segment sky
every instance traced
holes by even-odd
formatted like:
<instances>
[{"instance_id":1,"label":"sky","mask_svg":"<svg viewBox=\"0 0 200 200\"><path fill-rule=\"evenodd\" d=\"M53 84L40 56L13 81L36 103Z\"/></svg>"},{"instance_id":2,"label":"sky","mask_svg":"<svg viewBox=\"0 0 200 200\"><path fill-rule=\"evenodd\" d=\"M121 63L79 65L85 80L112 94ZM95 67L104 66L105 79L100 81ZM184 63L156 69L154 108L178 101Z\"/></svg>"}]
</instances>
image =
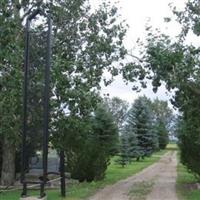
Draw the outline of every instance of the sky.
<instances>
[{"instance_id":1,"label":"sky","mask_svg":"<svg viewBox=\"0 0 200 200\"><path fill-rule=\"evenodd\" d=\"M126 38L124 42L127 49L132 49L136 46L136 42L139 37L144 41L145 35L145 26L147 22L155 28L159 28L163 32L168 34L173 37L179 33L180 27L178 23L174 21L168 23L164 23L164 18L173 16L172 12L169 6L170 3L175 6L179 9L183 9L184 7L185 0L119 0L117 4L115 0L110 0L110 2L118 6L120 9L119 11L123 20L124 18L129 26ZM109 86L102 88L102 94L109 94L110 97L117 96L124 100L129 101L127 102L132 103L138 96L145 95L150 98L153 99L157 97L163 100L169 100L172 94L168 93L163 84L160 88L156 94L152 91L152 87L150 83L149 83L147 88L138 93L132 90L132 84L126 85L122 80L120 76L118 76L113 83ZM95 7L102 1L100 0L91 0L92 5Z\"/></svg>"}]
</instances>

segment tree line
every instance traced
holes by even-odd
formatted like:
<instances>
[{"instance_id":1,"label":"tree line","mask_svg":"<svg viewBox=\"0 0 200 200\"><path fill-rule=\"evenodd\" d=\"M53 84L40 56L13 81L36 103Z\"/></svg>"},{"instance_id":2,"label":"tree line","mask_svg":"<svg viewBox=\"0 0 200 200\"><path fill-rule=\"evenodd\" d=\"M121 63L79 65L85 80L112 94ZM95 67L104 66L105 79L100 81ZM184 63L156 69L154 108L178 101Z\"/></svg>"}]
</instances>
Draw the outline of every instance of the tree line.
<instances>
[{"instance_id":1,"label":"tree line","mask_svg":"<svg viewBox=\"0 0 200 200\"><path fill-rule=\"evenodd\" d=\"M138 160L151 156L153 152L158 151L165 148L169 141L170 132L173 133L171 128L173 123L174 117L172 110L168 107L168 103L157 99L153 101L144 96L136 99L127 113L127 117L122 130L120 137L120 145L119 158L116 162L124 166L134 160L140 161Z\"/></svg>"},{"instance_id":2,"label":"tree line","mask_svg":"<svg viewBox=\"0 0 200 200\"><path fill-rule=\"evenodd\" d=\"M199 38L200 32L199 18L200 8L198 0L191 0L187 2L183 11L178 11L175 7L173 11L175 18L182 28L177 37L173 38L148 26L146 42L142 43L139 40L139 46L141 50L140 59L133 55L131 61L126 59L129 54L123 43L127 28L125 22L118 20L119 12L117 8L109 3L103 2L98 9L93 10L87 0L72 0L62 1L57 0L53 1L46 1L39 5L53 20L53 33L50 106L50 142L57 151L64 147L67 159L66 163L72 174L77 174L76 170L81 173L78 178L82 181L102 178L111 156L116 154L116 148L109 148L108 141L116 145L116 140L120 140L119 147L129 152L128 163L131 157L140 159L151 154L153 150L162 145L162 141L155 137L155 129L161 134L168 128L163 120L156 114L149 120L150 112L146 107L147 101L140 104L138 99L127 115L114 113L110 116L111 108L107 110L100 97L101 82L108 86L112 81L114 76L121 74L126 82L141 81L141 88L145 87L147 78L152 81L153 89L156 93L159 86L164 82L168 90L174 92L174 97L170 100L174 106L179 109L180 116L177 122L176 132L178 136L181 153L181 161L193 172L198 176L200 175L199 149L200 145L199 122L199 98L200 92L199 68L200 64L198 44L187 43L189 33ZM34 1L0 1L0 8L0 121L0 137L1 185L8 185L13 184L17 168L16 161L20 162L19 158L21 141L23 66L24 40L23 36L25 28L24 23L27 16L38 7L38 2ZM29 154L34 155L36 149L41 147L40 135L41 131L42 95L43 88L42 79L42 71L43 59L35 59L44 57L44 48L41 41L45 38L45 34L40 34L44 29L40 25L32 27L31 38L32 45L30 55L31 62L29 107L29 137L26 144L31 146ZM99 169L99 175L94 175L96 164L104 161ZM105 78L103 74L106 70L111 76L111 79ZM85 168L81 171L83 164L92 166L91 169ZM86 170L90 170L91 178L85 175ZM83 159L80 149L84 152L87 159ZM103 151L98 151L95 147L103 147ZM150 133L144 132L151 125ZM107 132L107 127L111 127L112 132ZM126 109L127 105L123 105L121 110ZM167 18L164 20L169 23L171 19ZM154 106L150 105L150 110L154 110ZM35 138L32 144L30 138ZM119 138L116 134L119 129ZM123 154L122 150L119 154Z\"/></svg>"},{"instance_id":3,"label":"tree line","mask_svg":"<svg viewBox=\"0 0 200 200\"><path fill-rule=\"evenodd\" d=\"M86 116L80 118L74 117L66 118L62 126L66 134L54 144L63 146L66 156L66 171L70 172L72 178L77 179L81 182L86 181L100 180L104 178L106 170L113 156L116 156L120 159L116 162L124 166L134 158L138 160L141 158L143 159L147 156L149 156L154 152L165 148L169 140L168 136L170 131L170 125L173 119L173 111L168 107L168 103L157 99L153 101L144 96L137 98L130 109L127 102L117 97L109 98L108 96L104 98L99 97L100 101L95 110ZM58 136L53 138L57 140ZM124 144L124 139L127 140ZM127 153L123 154L124 150Z\"/></svg>"},{"instance_id":4,"label":"tree line","mask_svg":"<svg viewBox=\"0 0 200 200\"><path fill-rule=\"evenodd\" d=\"M172 104L178 109L179 115L177 122L176 131L178 139L178 144L180 148L180 154L181 162L193 173L198 177L200 177L200 161L199 157L200 141L200 121L199 112L200 106L199 102L200 92L200 48L198 42L200 34L200 25L199 21L200 17L200 7L199 0L191 0L187 1L183 10L179 10L176 6L172 7L172 11L175 17L169 18L167 17L164 19L166 23L170 23L172 21L176 21L181 28L176 37L172 37L149 25L146 28L147 34L145 43L138 41L138 47L141 51L141 57L134 61L133 64L137 67L138 77L141 81L141 87L145 87L145 78L152 80L153 89L156 93L157 90L162 84L164 82L168 91L173 92L173 96L171 99ZM135 68L133 67L128 67L129 75L134 74ZM126 76L125 78L130 81L130 77ZM191 40L192 37L195 40Z\"/></svg>"}]
</instances>

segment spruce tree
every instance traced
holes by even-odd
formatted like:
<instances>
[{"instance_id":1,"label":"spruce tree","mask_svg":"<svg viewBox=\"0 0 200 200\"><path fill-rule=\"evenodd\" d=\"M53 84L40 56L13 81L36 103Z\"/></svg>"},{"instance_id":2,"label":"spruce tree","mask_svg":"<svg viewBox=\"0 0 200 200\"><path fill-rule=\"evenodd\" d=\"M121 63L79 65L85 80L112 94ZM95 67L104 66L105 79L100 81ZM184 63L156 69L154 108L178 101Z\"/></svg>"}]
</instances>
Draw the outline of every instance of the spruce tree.
<instances>
[{"instance_id":1,"label":"spruce tree","mask_svg":"<svg viewBox=\"0 0 200 200\"><path fill-rule=\"evenodd\" d=\"M119 155L120 157L117 161L117 163L121 164L123 166L127 164L128 162L131 163L133 158L137 158L139 155L139 149L137 144L138 144L137 136L136 135L132 129L132 127L127 124L126 124L123 129L121 138L120 142L120 151Z\"/></svg>"},{"instance_id":2,"label":"spruce tree","mask_svg":"<svg viewBox=\"0 0 200 200\"><path fill-rule=\"evenodd\" d=\"M166 128L165 124L162 122L164 121L158 120L156 126L156 130L158 137L159 149L165 149L169 141L168 130Z\"/></svg>"},{"instance_id":3,"label":"spruce tree","mask_svg":"<svg viewBox=\"0 0 200 200\"><path fill-rule=\"evenodd\" d=\"M119 157L116 161L116 163L121 165L123 168L126 164L127 165L128 162L130 157L129 154L129 143L128 139L127 134L123 134L120 138L120 143L119 148L120 152L119 153Z\"/></svg>"},{"instance_id":4,"label":"spruce tree","mask_svg":"<svg viewBox=\"0 0 200 200\"><path fill-rule=\"evenodd\" d=\"M128 115L127 123L129 127L132 127L128 130L132 130L136 136L137 144L135 147L135 152L137 152L137 160L146 156L147 156L151 155L154 150L155 147L157 142L157 138L154 132L152 127L151 116L149 109L146 103L148 99L145 97L139 97L134 103L131 108Z\"/></svg>"},{"instance_id":5,"label":"spruce tree","mask_svg":"<svg viewBox=\"0 0 200 200\"><path fill-rule=\"evenodd\" d=\"M133 129L132 128L132 127L127 124L126 125L124 128L124 130L127 136L128 144L128 154L130 164L133 158L137 158L139 155L139 149L137 143L138 145L138 143L137 137Z\"/></svg>"},{"instance_id":6,"label":"spruce tree","mask_svg":"<svg viewBox=\"0 0 200 200\"><path fill-rule=\"evenodd\" d=\"M76 132L77 131L81 132L76 135L80 137L76 139L76 144L73 144L73 146L66 145L67 148L71 148L71 151L67 151L67 169L71 174L72 178L77 179L81 182L86 181L91 182L89 181L98 180L104 178L106 169L109 164L111 156L113 156L113 150L115 150L118 142L118 136L117 127L110 113L108 113L106 109L102 105L98 106L98 107L90 118L90 119L83 121L83 119L79 121L80 125L77 124L77 128L82 128L77 130L76 127L72 127L72 131Z\"/></svg>"}]
</instances>

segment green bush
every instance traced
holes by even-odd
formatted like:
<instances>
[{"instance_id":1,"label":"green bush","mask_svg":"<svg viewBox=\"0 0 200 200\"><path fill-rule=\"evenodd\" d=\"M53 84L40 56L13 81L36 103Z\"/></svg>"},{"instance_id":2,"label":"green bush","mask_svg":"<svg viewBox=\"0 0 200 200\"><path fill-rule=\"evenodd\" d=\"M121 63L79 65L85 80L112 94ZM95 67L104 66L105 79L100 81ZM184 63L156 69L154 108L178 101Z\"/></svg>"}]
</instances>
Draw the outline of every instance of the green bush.
<instances>
[{"instance_id":1,"label":"green bush","mask_svg":"<svg viewBox=\"0 0 200 200\"><path fill-rule=\"evenodd\" d=\"M69 140L66 140L64 145L67 159L66 164L66 170L71 173L72 178L77 179L81 182L86 181L100 180L105 176L105 172L109 163L111 155L112 156L117 144L118 139L118 135L117 128L110 113L109 113L100 105L94 113L90 118L84 121L80 119L76 122L77 124L77 130L73 129L74 133L74 142L69 142ZM74 125L70 128L74 128Z\"/></svg>"}]
</instances>

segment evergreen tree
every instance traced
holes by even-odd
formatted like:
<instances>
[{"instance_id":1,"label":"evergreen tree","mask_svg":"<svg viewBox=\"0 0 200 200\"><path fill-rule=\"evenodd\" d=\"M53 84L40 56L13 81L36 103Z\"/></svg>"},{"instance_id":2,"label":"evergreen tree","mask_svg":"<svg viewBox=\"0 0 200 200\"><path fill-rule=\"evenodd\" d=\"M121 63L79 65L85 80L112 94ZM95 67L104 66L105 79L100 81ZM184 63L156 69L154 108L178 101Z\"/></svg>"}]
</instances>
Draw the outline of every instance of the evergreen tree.
<instances>
[{"instance_id":1,"label":"evergreen tree","mask_svg":"<svg viewBox=\"0 0 200 200\"><path fill-rule=\"evenodd\" d=\"M137 143L138 145L138 142L137 137L133 129L130 125L126 124L124 128L124 131L128 141L128 152L129 162L131 162L133 158L137 158L139 155L139 149Z\"/></svg>"},{"instance_id":2,"label":"evergreen tree","mask_svg":"<svg viewBox=\"0 0 200 200\"><path fill-rule=\"evenodd\" d=\"M156 128L155 130L158 136L158 139L159 149L165 149L169 141L169 139L168 132L164 123L160 120L158 122L157 120L156 126L155 124Z\"/></svg>"},{"instance_id":3,"label":"evergreen tree","mask_svg":"<svg viewBox=\"0 0 200 200\"><path fill-rule=\"evenodd\" d=\"M118 140L117 127L110 113L109 114L103 106L99 106L94 113L94 116L91 116L90 119L83 121L83 119L79 121L82 123L82 127L80 130L80 133L78 133L79 139L74 138L78 142L72 145L66 143L65 147L67 155L67 170L71 172L72 178L78 179L80 181L88 181L99 180L104 178L106 169L109 164L110 158L113 154L113 150L117 148L116 147ZM73 125L73 131L77 131ZM78 127L81 127L79 124Z\"/></svg>"},{"instance_id":4,"label":"evergreen tree","mask_svg":"<svg viewBox=\"0 0 200 200\"><path fill-rule=\"evenodd\" d=\"M173 123L174 117L172 109L169 108L168 103L167 101L159 100L160 99L156 99L148 102L148 105L151 111L152 119L155 133L158 135L158 149L164 149L168 143L169 141L169 135L173 130Z\"/></svg>"},{"instance_id":5,"label":"evergreen tree","mask_svg":"<svg viewBox=\"0 0 200 200\"><path fill-rule=\"evenodd\" d=\"M127 165L128 162L130 158L129 153L129 143L128 138L126 134L123 134L120 138L119 153L119 157L116 161L116 163L121 165L123 168L126 164Z\"/></svg>"},{"instance_id":6,"label":"evergreen tree","mask_svg":"<svg viewBox=\"0 0 200 200\"><path fill-rule=\"evenodd\" d=\"M148 107L146 103L147 99L146 97L138 97L140 98L136 99L129 112L127 122L128 126L132 128L128 130L133 130L136 136L137 140L136 152L138 153L137 160L138 160L145 157L151 155L155 148L157 142L157 138L153 130L151 118L151 115Z\"/></svg>"},{"instance_id":7,"label":"evergreen tree","mask_svg":"<svg viewBox=\"0 0 200 200\"><path fill-rule=\"evenodd\" d=\"M120 164L123 168L130 160L130 142L129 137L127 133L128 132L123 131L121 136L120 138L119 153L119 157L116 161L116 163Z\"/></svg>"}]
</instances>

